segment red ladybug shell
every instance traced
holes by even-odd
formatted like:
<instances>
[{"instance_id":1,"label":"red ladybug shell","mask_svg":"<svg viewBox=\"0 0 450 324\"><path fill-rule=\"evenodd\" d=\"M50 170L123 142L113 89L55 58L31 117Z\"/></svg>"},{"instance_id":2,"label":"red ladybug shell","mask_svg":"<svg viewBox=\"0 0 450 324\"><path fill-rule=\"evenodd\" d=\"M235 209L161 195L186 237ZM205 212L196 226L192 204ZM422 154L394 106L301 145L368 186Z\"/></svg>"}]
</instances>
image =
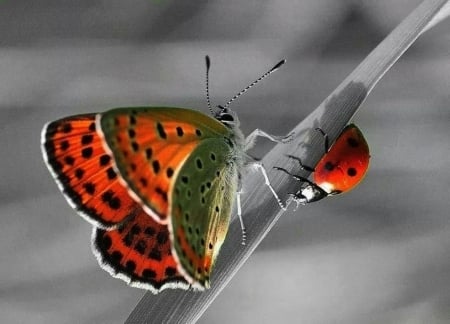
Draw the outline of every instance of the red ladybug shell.
<instances>
[{"instance_id":1,"label":"red ladybug shell","mask_svg":"<svg viewBox=\"0 0 450 324\"><path fill-rule=\"evenodd\" d=\"M314 176L314 182L330 194L336 194L348 191L355 187L363 178L368 168L370 156L368 145L362 133L356 125L350 124L344 128L341 134L329 150L318 163L315 169Z\"/></svg>"}]
</instances>

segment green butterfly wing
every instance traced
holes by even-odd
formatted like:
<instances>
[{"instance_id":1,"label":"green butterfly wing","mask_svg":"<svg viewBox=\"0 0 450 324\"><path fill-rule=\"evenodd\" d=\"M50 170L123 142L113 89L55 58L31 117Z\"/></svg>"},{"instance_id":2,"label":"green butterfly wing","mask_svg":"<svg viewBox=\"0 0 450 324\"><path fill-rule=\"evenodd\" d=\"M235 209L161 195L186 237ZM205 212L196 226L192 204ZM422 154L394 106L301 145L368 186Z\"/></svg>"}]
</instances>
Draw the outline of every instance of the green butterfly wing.
<instances>
[{"instance_id":1,"label":"green butterfly wing","mask_svg":"<svg viewBox=\"0 0 450 324\"><path fill-rule=\"evenodd\" d=\"M229 141L222 137L211 139L206 139L199 144L186 161L177 176L171 197L170 212L171 216L169 224L173 246L172 247L174 253L179 262L179 270L198 289L208 288L210 275L221 246L227 233L229 225L231 212L236 193L238 182L238 170L236 165L233 161L233 148Z\"/></svg>"}]
</instances>

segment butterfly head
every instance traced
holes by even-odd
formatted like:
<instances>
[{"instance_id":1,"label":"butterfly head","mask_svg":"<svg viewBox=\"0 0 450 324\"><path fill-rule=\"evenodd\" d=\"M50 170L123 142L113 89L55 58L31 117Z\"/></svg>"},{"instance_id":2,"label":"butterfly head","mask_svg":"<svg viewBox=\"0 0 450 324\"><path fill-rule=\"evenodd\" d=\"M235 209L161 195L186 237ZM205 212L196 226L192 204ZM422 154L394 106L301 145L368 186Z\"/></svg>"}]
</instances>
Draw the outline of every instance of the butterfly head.
<instances>
[{"instance_id":1,"label":"butterfly head","mask_svg":"<svg viewBox=\"0 0 450 324\"><path fill-rule=\"evenodd\" d=\"M230 128L235 128L239 126L239 120L237 114L229 108L218 105L219 111L215 113L215 118L221 122L226 126Z\"/></svg>"}]
</instances>

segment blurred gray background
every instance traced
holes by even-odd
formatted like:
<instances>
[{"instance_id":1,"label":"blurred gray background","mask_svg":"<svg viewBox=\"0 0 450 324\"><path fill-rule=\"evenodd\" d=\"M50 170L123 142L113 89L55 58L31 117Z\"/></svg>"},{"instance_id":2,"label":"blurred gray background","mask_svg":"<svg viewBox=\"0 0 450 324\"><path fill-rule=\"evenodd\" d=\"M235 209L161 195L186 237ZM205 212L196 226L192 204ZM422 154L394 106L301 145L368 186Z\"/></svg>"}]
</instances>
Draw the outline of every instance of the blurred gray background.
<instances>
[{"instance_id":1,"label":"blurred gray background","mask_svg":"<svg viewBox=\"0 0 450 324\"><path fill-rule=\"evenodd\" d=\"M145 291L130 288L100 269L90 249L90 226L69 207L43 164L39 143L40 131L46 121L77 113L101 111L118 106L145 105L166 105L195 108L206 112L204 85L204 55L212 57L211 94L214 104L224 103L234 94L282 58L289 60L281 70L250 91L234 105L246 134L257 127L276 134L284 134L316 107L340 82L420 1L251 0L189 1L159 0L68 1L64 0L12 1L0 1L0 214L0 322L5 323L123 323ZM364 132L371 148L371 167L365 180L355 191L307 206L286 214L201 319L199 323L450 323L450 224L449 220L450 156L450 23L445 21L421 37L380 82L354 119ZM261 141L256 152L261 155L270 147L270 143Z\"/></svg>"}]
</instances>

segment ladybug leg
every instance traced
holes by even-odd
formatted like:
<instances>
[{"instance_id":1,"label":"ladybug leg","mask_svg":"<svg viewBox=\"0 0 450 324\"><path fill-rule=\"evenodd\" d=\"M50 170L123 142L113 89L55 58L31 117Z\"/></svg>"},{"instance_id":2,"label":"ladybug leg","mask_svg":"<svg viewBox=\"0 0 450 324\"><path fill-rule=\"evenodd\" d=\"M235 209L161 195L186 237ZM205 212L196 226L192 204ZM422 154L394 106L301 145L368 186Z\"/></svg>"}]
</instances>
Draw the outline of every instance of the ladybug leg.
<instances>
[{"instance_id":1,"label":"ladybug leg","mask_svg":"<svg viewBox=\"0 0 450 324\"><path fill-rule=\"evenodd\" d=\"M282 171L287 174L294 178L295 180L300 181L304 183L306 183L310 185L316 186L318 186L306 178L301 176L296 175L291 173L285 169L281 167L274 166L273 168L277 170Z\"/></svg>"},{"instance_id":2,"label":"ladybug leg","mask_svg":"<svg viewBox=\"0 0 450 324\"><path fill-rule=\"evenodd\" d=\"M321 128L315 128L315 130L320 132L324 139L324 145L325 153L328 153L330 147L329 146L329 141L328 134L324 132Z\"/></svg>"},{"instance_id":3,"label":"ladybug leg","mask_svg":"<svg viewBox=\"0 0 450 324\"><path fill-rule=\"evenodd\" d=\"M297 161L298 161L299 164L301 168L302 169L306 171L313 172L315 171L315 169L309 166L304 165L301 160L301 159L295 156L291 155L287 155L287 157L291 158Z\"/></svg>"}]
</instances>

